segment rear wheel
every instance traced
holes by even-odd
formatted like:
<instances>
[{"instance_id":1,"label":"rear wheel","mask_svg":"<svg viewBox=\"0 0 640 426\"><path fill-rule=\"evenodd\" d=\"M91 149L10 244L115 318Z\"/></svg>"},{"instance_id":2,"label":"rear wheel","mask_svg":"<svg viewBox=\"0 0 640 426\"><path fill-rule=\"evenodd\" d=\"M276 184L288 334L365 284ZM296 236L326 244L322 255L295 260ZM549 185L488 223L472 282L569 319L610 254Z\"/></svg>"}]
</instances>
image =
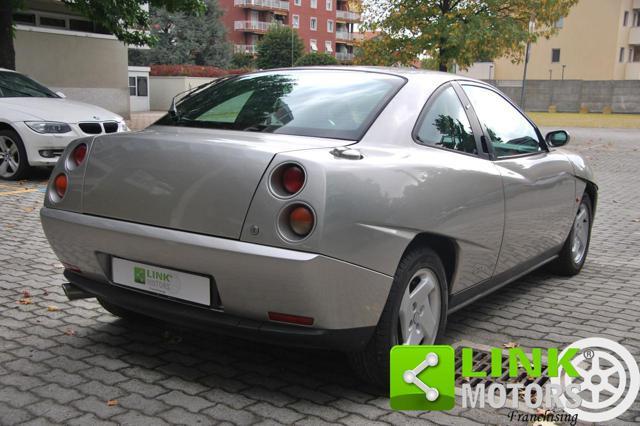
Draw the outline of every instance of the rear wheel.
<instances>
[{"instance_id":1,"label":"rear wheel","mask_svg":"<svg viewBox=\"0 0 640 426\"><path fill-rule=\"evenodd\" d=\"M577 211L571 231L557 259L553 261L550 265L551 270L558 275L571 276L580 272L585 262L588 252L590 240L592 221L592 205L589 195L585 193L583 196Z\"/></svg>"},{"instance_id":2,"label":"rear wheel","mask_svg":"<svg viewBox=\"0 0 640 426\"><path fill-rule=\"evenodd\" d=\"M30 170L26 152L22 141L19 135L14 130L0 130L0 179L9 180L19 180L25 178L28 174Z\"/></svg>"},{"instance_id":3,"label":"rear wheel","mask_svg":"<svg viewBox=\"0 0 640 426\"><path fill-rule=\"evenodd\" d=\"M437 254L429 248L420 248L411 251L403 257L396 273L388 299L373 337L364 350L350 354L350 361L355 371L363 380L380 387L387 387L389 380L389 352L394 345L425 345L434 344L445 328L446 322L448 293L443 264Z\"/></svg>"}]
</instances>

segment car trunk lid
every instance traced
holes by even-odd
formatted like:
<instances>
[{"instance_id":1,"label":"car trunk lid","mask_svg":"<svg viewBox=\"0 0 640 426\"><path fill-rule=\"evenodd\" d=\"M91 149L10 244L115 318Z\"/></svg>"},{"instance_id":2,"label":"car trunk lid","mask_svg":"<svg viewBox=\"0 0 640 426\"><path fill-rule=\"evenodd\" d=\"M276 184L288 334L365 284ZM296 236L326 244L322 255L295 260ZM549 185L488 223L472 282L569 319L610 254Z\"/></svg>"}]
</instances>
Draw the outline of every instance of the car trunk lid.
<instances>
[{"instance_id":1,"label":"car trunk lid","mask_svg":"<svg viewBox=\"0 0 640 426\"><path fill-rule=\"evenodd\" d=\"M254 193L266 169L276 153L304 149L345 145L346 141L274 134L157 126L140 133L103 136L95 139L89 155L83 190L83 213L169 228L236 239L240 237L242 225Z\"/></svg>"}]
</instances>

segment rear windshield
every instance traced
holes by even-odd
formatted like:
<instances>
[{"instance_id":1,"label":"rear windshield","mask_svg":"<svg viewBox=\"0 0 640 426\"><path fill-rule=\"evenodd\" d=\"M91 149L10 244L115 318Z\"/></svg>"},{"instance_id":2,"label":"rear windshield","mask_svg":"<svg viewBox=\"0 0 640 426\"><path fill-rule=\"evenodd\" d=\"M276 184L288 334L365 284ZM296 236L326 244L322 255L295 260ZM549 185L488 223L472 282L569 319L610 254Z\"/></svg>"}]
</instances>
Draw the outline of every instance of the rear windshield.
<instances>
[{"instance_id":1,"label":"rear windshield","mask_svg":"<svg viewBox=\"0 0 640 426\"><path fill-rule=\"evenodd\" d=\"M0 72L0 97L44 97L57 98L57 95L47 88L21 74L13 72Z\"/></svg>"},{"instance_id":2,"label":"rear windshield","mask_svg":"<svg viewBox=\"0 0 640 426\"><path fill-rule=\"evenodd\" d=\"M359 140L380 111L406 81L402 78L386 74L357 71L325 70L294 70L288 71L266 72L235 77L203 89L185 98L177 104L176 114L168 114L155 123L160 125L197 127L286 134L355 140Z\"/></svg>"}]
</instances>

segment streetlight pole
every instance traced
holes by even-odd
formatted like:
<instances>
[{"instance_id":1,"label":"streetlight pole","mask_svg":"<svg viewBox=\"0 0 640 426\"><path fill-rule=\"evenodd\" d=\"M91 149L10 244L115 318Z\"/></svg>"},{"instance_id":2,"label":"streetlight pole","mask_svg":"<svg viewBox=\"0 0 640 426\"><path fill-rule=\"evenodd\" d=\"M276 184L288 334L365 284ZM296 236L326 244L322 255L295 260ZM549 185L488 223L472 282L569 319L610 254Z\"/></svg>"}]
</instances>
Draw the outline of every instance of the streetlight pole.
<instances>
[{"instance_id":1,"label":"streetlight pole","mask_svg":"<svg viewBox=\"0 0 640 426\"><path fill-rule=\"evenodd\" d=\"M531 42L527 41L525 53L525 59L523 75L522 82L521 90L520 103L522 110L525 110L525 96L526 82L527 70L529 59L531 46ZM533 32L535 24L532 17L529 23L529 33Z\"/></svg>"}]
</instances>

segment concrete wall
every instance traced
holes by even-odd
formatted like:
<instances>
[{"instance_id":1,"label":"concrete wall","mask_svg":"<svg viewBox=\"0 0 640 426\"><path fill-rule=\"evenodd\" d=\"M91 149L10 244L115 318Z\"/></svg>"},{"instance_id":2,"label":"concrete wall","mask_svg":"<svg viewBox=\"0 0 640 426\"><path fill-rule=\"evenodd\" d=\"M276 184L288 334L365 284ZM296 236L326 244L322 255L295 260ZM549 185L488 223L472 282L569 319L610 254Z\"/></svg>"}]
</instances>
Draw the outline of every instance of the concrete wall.
<instances>
[{"instance_id":1,"label":"concrete wall","mask_svg":"<svg viewBox=\"0 0 640 426\"><path fill-rule=\"evenodd\" d=\"M531 111L547 111L550 105L555 105L558 112L578 112L583 105L591 112L602 112L605 107L611 107L616 113L640 113L640 80L596 81L570 80L559 81L555 80L527 80L525 95L525 109ZM507 80L489 81L501 90L515 102L520 104L521 92L521 81Z\"/></svg>"},{"instance_id":2,"label":"concrete wall","mask_svg":"<svg viewBox=\"0 0 640 426\"><path fill-rule=\"evenodd\" d=\"M151 76L149 80L150 94L150 107L152 111L168 111L170 105L173 97L177 94L213 80L213 78L173 76Z\"/></svg>"},{"instance_id":3,"label":"concrete wall","mask_svg":"<svg viewBox=\"0 0 640 426\"><path fill-rule=\"evenodd\" d=\"M127 65L128 65L127 48L123 43L110 36L88 34L28 27L18 25L16 31L15 43L16 57L16 70L36 80L55 91L62 91L68 98L100 106L128 118L130 114Z\"/></svg>"}]
</instances>

